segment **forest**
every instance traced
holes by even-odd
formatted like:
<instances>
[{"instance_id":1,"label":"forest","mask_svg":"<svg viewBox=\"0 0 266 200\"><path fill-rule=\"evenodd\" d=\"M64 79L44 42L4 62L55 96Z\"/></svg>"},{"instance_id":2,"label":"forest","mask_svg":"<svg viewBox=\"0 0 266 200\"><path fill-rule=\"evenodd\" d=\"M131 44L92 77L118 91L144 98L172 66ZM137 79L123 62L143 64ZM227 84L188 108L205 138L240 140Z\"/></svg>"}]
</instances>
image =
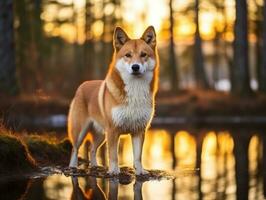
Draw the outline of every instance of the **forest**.
<instances>
[{"instance_id":1,"label":"forest","mask_svg":"<svg viewBox=\"0 0 266 200\"><path fill-rule=\"evenodd\" d=\"M169 91L173 94L185 90L193 89L223 91L242 96L248 96L258 92L264 93L266 89L266 63L265 59L266 49L266 23L264 19L266 15L266 9L262 0L234 1L217 0L213 1L178 1L170 0L169 2L161 0L151 7L148 0L145 4L140 1L100 0L10 0L2 0L0 6L1 11L0 24L1 39L0 46L0 90L2 95L30 95L71 97L77 86L84 80L97 79L103 79L105 75L113 53L112 40L113 29L117 26L124 27L133 38L138 37L142 30L149 25L154 25L159 38L158 45L161 64L160 91Z\"/></svg>"}]
</instances>

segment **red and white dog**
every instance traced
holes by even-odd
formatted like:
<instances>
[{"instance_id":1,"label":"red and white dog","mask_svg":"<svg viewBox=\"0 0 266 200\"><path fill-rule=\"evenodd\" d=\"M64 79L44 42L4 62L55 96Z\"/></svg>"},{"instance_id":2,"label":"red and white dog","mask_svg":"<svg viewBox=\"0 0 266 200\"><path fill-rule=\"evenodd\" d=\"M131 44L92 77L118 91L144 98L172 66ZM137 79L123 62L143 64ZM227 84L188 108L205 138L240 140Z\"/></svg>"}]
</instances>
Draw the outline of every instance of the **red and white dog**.
<instances>
[{"instance_id":1,"label":"red and white dog","mask_svg":"<svg viewBox=\"0 0 266 200\"><path fill-rule=\"evenodd\" d=\"M81 144L88 134L91 134L90 140L91 144L90 153L91 166L97 166L96 155L97 150L106 140L109 159L109 174L119 174L120 170L118 166L118 152L119 135L131 133L133 147L134 159L134 166L137 175L148 173L142 166L141 159L145 133L150 124L154 114L155 100L155 95L157 91L159 66L158 57L156 47L156 34L154 29L151 25L145 31L140 39L130 39L121 27L115 28L113 41L114 49L114 55L107 75L105 80L86 81L80 85L71 104L68 119L68 133L73 145L72 154L69 167L78 167L78 151Z\"/></svg>"}]
</instances>

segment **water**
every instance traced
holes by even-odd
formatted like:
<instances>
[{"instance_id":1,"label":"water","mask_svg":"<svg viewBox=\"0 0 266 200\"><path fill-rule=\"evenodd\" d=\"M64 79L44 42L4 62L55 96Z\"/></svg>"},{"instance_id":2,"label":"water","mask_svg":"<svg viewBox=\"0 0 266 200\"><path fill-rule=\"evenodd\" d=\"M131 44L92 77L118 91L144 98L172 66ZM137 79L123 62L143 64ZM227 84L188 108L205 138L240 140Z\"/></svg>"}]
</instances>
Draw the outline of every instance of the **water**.
<instances>
[{"instance_id":1,"label":"water","mask_svg":"<svg viewBox=\"0 0 266 200\"><path fill-rule=\"evenodd\" d=\"M13 180L9 182L0 182L0 199L50 199L62 200L65 199L138 199L166 200L181 199L187 200L200 199L219 199L224 200L243 199L262 200L266 198L262 195L265 191L265 186L263 183L266 179L265 164L266 160L263 146L266 136L264 131L259 129L240 128L236 129L229 128L219 129L206 129L191 128L187 131L176 128L171 130L163 129L152 130L147 133L144 147L143 162L145 168L150 169L162 169L175 174L175 179L152 180L143 182L136 180L126 184L121 183L116 179L106 179L90 177L81 177L75 178L67 177L61 174L51 175L47 177ZM127 136L123 136L120 141L119 156L119 163L123 166L132 166L132 150L130 138ZM106 160L102 158L103 153L99 152L98 159L99 163L103 164ZM84 154L81 149L80 155Z\"/></svg>"}]
</instances>

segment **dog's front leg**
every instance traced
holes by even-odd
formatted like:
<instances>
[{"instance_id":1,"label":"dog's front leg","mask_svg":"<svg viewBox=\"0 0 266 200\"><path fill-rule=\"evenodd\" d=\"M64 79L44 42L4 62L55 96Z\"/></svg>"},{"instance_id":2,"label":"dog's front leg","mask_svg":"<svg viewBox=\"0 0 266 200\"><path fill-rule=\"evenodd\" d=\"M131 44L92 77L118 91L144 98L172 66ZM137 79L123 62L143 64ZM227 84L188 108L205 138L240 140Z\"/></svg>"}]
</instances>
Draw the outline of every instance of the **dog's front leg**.
<instances>
[{"instance_id":1,"label":"dog's front leg","mask_svg":"<svg viewBox=\"0 0 266 200\"><path fill-rule=\"evenodd\" d=\"M107 134L107 147L109 159L109 169L108 173L114 175L116 175L120 173L120 170L118 166L118 147L119 135L113 131L108 131Z\"/></svg>"},{"instance_id":2,"label":"dog's front leg","mask_svg":"<svg viewBox=\"0 0 266 200\"><path fill-rule=\"evenodd\" d=\"M142 152L144 141L145 136L145 132L141 132L139 133L133 133L132 136L132 142L134 158L134 167L136 171L136 175L147 174L148 172L149 171L144 170L142 166L141 160L142 156Z\"/></svg>"}]
</instances>

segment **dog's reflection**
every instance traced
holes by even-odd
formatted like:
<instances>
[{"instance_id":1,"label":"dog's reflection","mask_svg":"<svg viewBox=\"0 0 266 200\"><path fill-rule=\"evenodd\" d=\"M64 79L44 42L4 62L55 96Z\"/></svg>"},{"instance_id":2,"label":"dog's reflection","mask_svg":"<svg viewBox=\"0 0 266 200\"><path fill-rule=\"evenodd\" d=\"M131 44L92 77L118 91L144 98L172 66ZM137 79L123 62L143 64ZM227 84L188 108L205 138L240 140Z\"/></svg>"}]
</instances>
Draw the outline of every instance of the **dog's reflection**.
<instances>
[{"instance_id":1,"label":"dog's reflection","mask_svg":"<svg viewBox=\"0 0 266 200\"><path fill-rule=\"evenodd\" d=\"M72 177L72 179L73 191L71 196L71 200L107 200L105 199L112 200L117 200L118 198L118 194L119 180L117 179L108 179L108 193L107 198L103 191L97 183L97 181L95 177L86 177L87 186L85 190L84 190L80 187L79 182L77 177ZM142 182L136 181L134 185L134 200L142 200Z\"/></svg>"},{"instance_id":2,"label":"dog's reflection","mask_svg":"<svg viewBox=\"0 0 266 200\"><path fill-rule=\"evenodd\" d=\"M134 185L134 200L142 200L142 186L143 182L136 181Z\"/></svg>"},{"instance_id":3,"label":"dog's reflection","mask_svg":"<svg viewBox=\"0 0 266 200\"><path fill-rule=\"evenodd\" d=\"M91 200L95 199L100 200L105 200L106 198L104 193L98 185L95 177L86 177L87 183L88 183L88 187L86 187L86 190L81 189L80 184L79 186L78 178L76 177L72 177L72 181L73 191L71 196L71 200Z\"/></svg>"},{"instance_id":4,"label":"dog's reflection","mask_svg":"<svg viewBox=\"0 0 266 200\"><path fill-rule=\"evenodd\" d=\"M117 200L118 198L118 192L119 180L117 179L110 179L109 182L108 199L109 200ZM134 196L134 200L142 200L142 186L143 182L136 181L134 185L134 190L133 188Z\"/></svg>"}]
</instances>

